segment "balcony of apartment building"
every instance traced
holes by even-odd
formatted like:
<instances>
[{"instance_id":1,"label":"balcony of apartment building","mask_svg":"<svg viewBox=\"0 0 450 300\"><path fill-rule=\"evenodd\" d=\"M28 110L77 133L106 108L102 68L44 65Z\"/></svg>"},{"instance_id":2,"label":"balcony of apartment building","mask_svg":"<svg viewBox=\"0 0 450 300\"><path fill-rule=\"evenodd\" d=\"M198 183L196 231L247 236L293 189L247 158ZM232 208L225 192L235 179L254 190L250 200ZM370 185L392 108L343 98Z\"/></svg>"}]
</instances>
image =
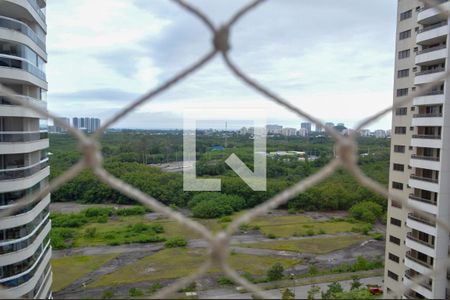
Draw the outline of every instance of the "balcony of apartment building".
<instances>
[{"instance_id":1,"label":"balcony of apartment building","mask_svg":"<svg viewBox=\"0 0 450 300\"><path fill-rule=\"evenodd\" d=\"M416 147L442 148L442 142L441 138L442 128L439 126L417 126L416 129L416 133L412 135L411 146Z\"/></svg>"},{"instance_id":2,"label":"balcony of apartment building","mask_svg":"<svg viewBox=\"0 0 450 300\"><path fill-rule=\"evenodd\" d=\"M435 242L435 237L429 234L416 229L412 229L412 231L407 233L406 244L407 247L415 250L425 254L431 257L436 257Z\"/></svg>"},{"instance_id":3,"label":"balcony of apartment building","mask_svg":"<svg viewBox=\"0 0 450 300\"><path fill-rule=\"evenodd\" d=\"M444 91L445 83L443 82L433 87L431 91L422 96L414 98L414 100L413 105L417 106L436 105L444 104L445 102L445 93Z\"/></svg>"},{"instance_id":4,"label":"balcony of apartment building","mask_svg":"<svg viewBox=\"0 0 450 300\"><path fill-rule=\"evenodd\" d=\"M41 31L40 27L31 28L32 24L23 22L17 20L12 17L4 16L0 16L0 37L6 40L19 42L23 44L28 46L36 52L42 57L47 60L45 40L45 32Z\"/></svg>"},{"instance_id":5,"label":"balcony of apartment building","mask_svg":"<svg viewBox=\"0 0 450 300\"><path fill-rule=\"evenodd\" d=\"M410 175L410 178L416 180L433 183L438 184L439 182L439 171L431 170L430 169L416 168L415 173Z\"/></svg>"},{"instance_id":6,"label":"balcony of apartment building","mask_svg":"<svg viewBox=\"0 0 450 300\"><path fill-rule=\"evenodd\" d=\"M36 152L21 154L14 154L0 155L0 192L6 192L30 188L47 178L49 175L49 166L45 151L36 151Z\"/></svg>"},{"instance_id":7,"label":"balcony of apartment building","mask_svg":"<svg viewBox=\"0 0 450 300\"><path fill-rule=\"evenodd\" d=\"M421 70L419 72L415 73L415 80L414 84L417 85L427 84L436 81L445 74L446 69L446 65L445 62L442 62L434 64L421 66Z\"/></svg>"},{"instance_id":8,"label":"balcony of apartment building","mask_svg":"<svg viewBox=\"0 0 450 300\"><path fill-rule=\"evenodd\" d=\"M417 212L412 212L414 213L409 213L406 221L406 225L410 228L419 231L426 233L430 235L436 236L437 232L436 223L433 219L433 216L424 212L419 213Z\"/></svg>"},{"instance_id":9,"label":"balcony of apartment building","mask_svg":"<svg viewBox=\"0 0 450 300\"><path fill-rule=\"evenodd\" d=\"M409 289L404 293L404 297L407 299L425 299L427 298L423 295L413 290Z\"/></svg>"},{"instance_id":10,"label":"balcony of apartment building","mask_svg":"<svg viewBox=\"0 0 450 300\"><path fill-rule=\"evenodd\" d=\"M405 286L410 286L412 290L430 299L433 298L432 287L433 282L431 278L428 278L424 280L423 279L419 280L419 276L423 275L422 274L412 269L408 269L405 271L405 275L403 279L403 284L404 282Z\"/></svg>"},{"instance_id":11,"label":"balcony of apartment building","mask_svg":"<svg viewBox=\"0 0 450 300\"><path fill-rule=\"evenodd\" d=\"M420 66L427 65L431 65L433 64L445 62L448 55L447 45L446 41L428 45L423 45L421 50L416 53L415 63Z\"/></svg>"},{"instance_id":12,"label":"balcony of apartment building","mask_svg":"<svg viewBox=\"0 0 450 300\"><path fill-rule=\"evenodd\" d=\"M445 41L449 30L448 21L445 19L442 20L440 19L434 21L427 24L423 24L423 26L418 32L416 39L416 43L420 45L430 45L443 42Z\"/></svg>"},{"instance_id":13,"label":"balcony of apartment building","mask_svg":"<svg viewBox=\"0 0 450 300\"><path fill-rule=\"evenodd\" d=\"M49 166L48 162L48 158L44 158L34 161L34 159L27 157L27 154L8 154L4 155L0 155L0 180L13 180L22 179L33 175Z\"/></svg>"},{"instance_id":14,"label":"balcony of apartment building","mask_svg":"<svg viewBox=\"0 0 450 300\"><path fill-rule=\"evenodd\" d=\"M41 279L47 273L51 256L51 252L50 241L48 240L47 242L41 245L40 249L27 259L17 264L7 265L2 267L2 276L0 279L0 283L3 287L8 288L8 292L20 295L19 297L32 291L35 289L37 284Z\"/></svg>"},{"instance_id":15,"label":"balcony of apartment building","mask_svg":"<svg viewBox=\"0 0 450 300\"><path fill-rule=\"evenodd\" d=\"M410 166L416 168L421 168L434 170L441 171L440 154L441 150L439 148L417 147L415 151L417 153L411 155Z\"/></svg>"},{"instance_id":16,"label":"balcony of apartment building","mask_svg":"<svg viewBox=\"0 0 450 300\"><path fill-rule=\"evenodd\" d=\"M443 105L422 105L417 107L417 113L413 115L412 126L444 126L443 115Z\"/></svg>"},{"instance_id":17,"label":"balcony of apartment building","mask_svg":"<svg viewBox=\"0 0 450 300\"><path fill-rule=\"evenodd\" d=\"M2 84L7 88L11 90L16 94L15 98L21 101L25 104L31 104L45 110L47 106L47 91L39 87L25 84L6 84ZM12 99L5 97L0 96L0 116L18 117L35 118L35 119L42 118L42 116L35 112L23 106L16 103Z\"/></svg>"},{"instance_id":18,"label":"balcony of apartment building","mask_svg":"<svg viewBox=\"0 0 450 300\"><path fill-rule=\"evenodd\" d=\"M4 78L10 80L20 83L28 84L32 84L40 87L46 89L48 88L46 80L45 72L29 61L24 58L2 54L0 54L0 78Z\"/></svg>"},{"instance_id":19,"label":"balcony of apartment building","mask_svg":"<svg viewBox=\"0 0 450 300\"><path fill-rule=\"evenodd\" d=\"M441 12L438 8L444 9L448 9L450 8L449 4L449 0L437 0L434 2L440 6L439 8L432 6L425 2L418 15L418 23L425 25L429 24L433 24L441 21L446 20L446 18Z\"/></svg>"},{"instance_id":20,"label":"balcony of apartment building","mask_svg":"<svg viewBox=\"0 0 450 300\"><path fill-rule=\"evenodd\" d=\"M408 251L407 251L405 255L405 266L408 268L412 269L417 272L422 274L426 274L430 272L430 270L433 270L434 266L434 258L427 255L416 250L412 249Z\"/></svg>"},{"instance_id":21,"label":"balcony of apartment building","mask_svg":"<svg viewBox=\"0 0 450 300\"><path fill-rule=\"evenodd\" d=\"M416 188L414 188L414 192L410 194L408 200L408 204L415 208L419 209L422 211L432 214L437 214L438 208L437 209L438 197L438 193L433 192Z\"/></svg>"},{"instance_id":22,"label":"balcony of apartment building","mask_svg":"<svg viewBox=\"0 0 450 300\"><path fill-rule=\"evenodd\" d=\"M0 153L7 154L29 153L45 149L49 147L48 133L40 130L39 125L40 120L36 118L8 117L0 117Z\"/></svg>"},{"instance_id":23,"label":"balcony of apartment building","mask_svg":"<svg viewBox=\"0 0 450 300\"><path fill-rule=\"evenodd\" d=\"M46 22L45 1L39 0L5 0L0 2L0 10L5 14L11 18L20 17L21 19L25 19L28 23L36 23L40 25L46 31Z\"/></svg>"}]
</instances>

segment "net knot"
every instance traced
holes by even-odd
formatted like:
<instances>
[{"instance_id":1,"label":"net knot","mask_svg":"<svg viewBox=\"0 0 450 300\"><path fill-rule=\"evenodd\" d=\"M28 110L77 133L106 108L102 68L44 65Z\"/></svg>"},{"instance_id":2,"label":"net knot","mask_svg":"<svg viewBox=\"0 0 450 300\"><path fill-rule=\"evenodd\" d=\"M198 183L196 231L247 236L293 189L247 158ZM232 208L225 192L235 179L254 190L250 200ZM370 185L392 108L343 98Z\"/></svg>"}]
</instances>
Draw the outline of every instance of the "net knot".
<instances>
[{"instance_id":1,"label":"net knot","mask_svg":"<svg viewBox=\"0 0 450 300\"><path fill-rule=\"evenodd\" d=\"M227 26L223 26L217 31L216 31L213 42L215 49L219 51L224 53L228 52L231 48L229 42L229 27Z\"/></svg>"},{"instance_id":2,"label":"net knot","mask_svg":"<svg viewBox=\"0 0 450 300\"><path fill-rule=\"evenodd\" d=\"M100 152L100 146L98 142L94 140L90 139L88 139L88 140L80 142L80 143L79 147L84 156L84 160L88 166L95 168L96 167L100 167L102 164L102 156Z\"/></svg>"}]
</instances>

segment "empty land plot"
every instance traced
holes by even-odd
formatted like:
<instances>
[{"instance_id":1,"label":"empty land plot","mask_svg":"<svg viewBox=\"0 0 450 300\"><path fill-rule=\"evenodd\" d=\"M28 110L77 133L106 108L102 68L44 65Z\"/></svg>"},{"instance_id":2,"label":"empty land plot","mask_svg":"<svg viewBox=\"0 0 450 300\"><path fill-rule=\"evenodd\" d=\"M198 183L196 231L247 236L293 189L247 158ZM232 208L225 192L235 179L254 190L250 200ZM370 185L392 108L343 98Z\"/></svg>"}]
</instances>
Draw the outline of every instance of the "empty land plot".
<instances>
[{"instance_id":1,"label":"empty land plot","mask_svg":"<svg viewBox=\"0 0 450 300\"><path fill-rule=\"evenodd\" d=\"M178 248L176 249L166 249L122 268L113 273L106 275L89 285L89 287L95 287L121 285L139 282L165 280L178 278L186 276L190 274L202 264L207 258L205 249L186 249ZM264 257L254 256L234 253L230 256L229 261L232 267L239 271L247 272L253 275L264 275L268 268L279 261L285 268L290 268L303 262L297 259ZM214 267L209 270L210 273L216 273L221 272L219 268Z\"/></svg>"},{"instance_id":2,"label":"empty land plot","mask_svg":"<svg viewBox=\"0 0 450 300\"><path fill-rule=\"evenodd\" d=\"M52 259L51 263L55 276L53 276L53 291L56 292L68 286L77 280L90 273L94 271L109 261L117 256L117 254L109 254L107 255L85 256L70 256L59 258Z\"/></svg>"},{"instance_id":3,"label":"empty land plot","mask_svg":"<svg viewBox=\"0 0 450 300\"><path fill-rule=\"evenodd\" d=\"M255 226L259 227L261 232L266 235L272 235L285 238L295 236L302 236L324 234L333 234L352 231L352 229L360 227L363 223L352 223L345 221L317 221L308 217L300 215L295 215L291 216L283 216L259 218L252 222L250 226Z\"/></svg>"},{"instance_id":4,"label":"empty land plot","mask_svg":"<svg viewBox=\"0 0 450 300\"><path fill-rule=\"evenodd\" d=\"M314 238L297 240L279 241L260 242L254 243L246 243L235 245L236 246L260 249L267 249L281 251L287 251L303 253L320 254L325 254L346 248L350 246L358 244L368 239L368 236L361 236L354 235L350 236L328 237L318 238Z\"/></svg>"}]
</instances>

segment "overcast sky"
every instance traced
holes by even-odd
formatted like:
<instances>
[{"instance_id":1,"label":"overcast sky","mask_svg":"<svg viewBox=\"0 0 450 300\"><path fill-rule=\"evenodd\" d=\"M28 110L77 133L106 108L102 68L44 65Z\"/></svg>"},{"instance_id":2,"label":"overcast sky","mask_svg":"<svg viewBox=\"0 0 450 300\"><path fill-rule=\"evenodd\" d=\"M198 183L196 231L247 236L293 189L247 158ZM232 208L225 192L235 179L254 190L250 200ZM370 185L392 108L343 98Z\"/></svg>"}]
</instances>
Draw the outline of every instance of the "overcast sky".
<instances>
[{"instance_id":1,"label":"overcast sky","mask_svg":"<svg viewBox=\"0 0 450 300\"><path fill-rule=\"evenodd\" d=\"M364 117L391 104L394 74L396 1L388 0L365 1L357 0L270 0L249 14L233 28L231 39L232 49L230 55L248 74L288 100L325 121L343 122L351 126ZM47 5L49 63L47 67L49 86L48 108L62 116L90 116L105 119L143 93L153 88L199 58L210 49L211 36L202 23L168 0L49 0ZM299 127L300 119L251 90L233 77L218 56L214 61L174 88L138 110L112 127L143 128L180 128L183 109L203 109L208 116L208 109L231 109L236 112L231 115L224 114L224 119L252 119L246 113L249 109L268 110L269 123L279 123L286 126ZM247 2L243 0L190 0L218 24L225 22L236 10ZM387 116L371 128L390 128L391 117Z\"/></svg>"}]
</instances>

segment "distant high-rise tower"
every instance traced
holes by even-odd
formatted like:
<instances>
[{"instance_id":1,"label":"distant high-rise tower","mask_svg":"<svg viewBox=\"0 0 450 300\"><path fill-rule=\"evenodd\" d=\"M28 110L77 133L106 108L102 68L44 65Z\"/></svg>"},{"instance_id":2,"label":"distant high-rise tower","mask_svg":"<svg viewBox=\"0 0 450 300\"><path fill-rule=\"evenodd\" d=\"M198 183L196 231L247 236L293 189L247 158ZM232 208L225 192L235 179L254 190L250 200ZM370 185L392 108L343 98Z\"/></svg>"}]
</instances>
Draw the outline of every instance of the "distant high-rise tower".
<instances>
[{"instance_id":1,"label":"distant high-rise tower","mask_svg":"<svg viewBox=\"0 0 450 300\"><path fill-rule=\"evenodd\" d=\"M389 185L390 193L406 199L416 210L410 210L393 200L389 200L387 226L385 265L385 292L397 292L401 286L411 286L404 294L398 294L396 298L421 299L448 299L449 279L447 264L449 249L449 233L431 219L432 215L446 222L450 221L450 93L450 79L435 80L442 77L448 69L449 48L448 43L449 29L448 18L437 9L428 7L420 0L398 0L394 104L416 90L421 91L426 84L435 82L434 87L423 96L415 98L413 103L396 109L393 118L391 160ZM411 284L418 275L428 276L418 285ZM441 5L446 9L450 9L450 2L440 0ZM435 272L442 267L441 272Z\"/></svg>"},{"instance_id":2,"label":"distant high-rise tower","mask_svg":"<svg viewBox=\"0 0 450 300\"><path fill-rule=\"evenodd\" d=\"M35 203L25 207L13 215L0 219L0 286L6 290L12 298L51 298L52 273L50 263L51 256L50 235L51 225L49 215L50 194L48 194ZM46 44L46 33L45 0L0 0L0 83L13 91L28 102L45 109L48 85L46 81L45 66L47 61ZM49 170L47 154L49 143L45 120L38 114L5 98L0 97L0 129L2 138L0 142L0 210L15 205L17 200L43 189L48 185Z\"/></svg>"},{"instance_id":3,"label":"distant high-rise tower","mask_svg":"<svg viewBox=\"0 0 450 300\"><path fill-rule=\"evenodd\" d=\"M72 119L73 127L78 129L79 127L80 129L80 124L81 126L79 118L75 117Z\"/></svg>"},{"instance_id":4,"label":"distant high-rise tower","mask_svg":"<svg viewBox=\"0 0 450 300\"><path fill-rule=\"evenodd\" d=\"M309 132L307 133L311 133L312 125L312 124L308 122L303 122L305 123L301 123L301 128L303 129L305 129Z\"/></svg>"}]
</instances>

